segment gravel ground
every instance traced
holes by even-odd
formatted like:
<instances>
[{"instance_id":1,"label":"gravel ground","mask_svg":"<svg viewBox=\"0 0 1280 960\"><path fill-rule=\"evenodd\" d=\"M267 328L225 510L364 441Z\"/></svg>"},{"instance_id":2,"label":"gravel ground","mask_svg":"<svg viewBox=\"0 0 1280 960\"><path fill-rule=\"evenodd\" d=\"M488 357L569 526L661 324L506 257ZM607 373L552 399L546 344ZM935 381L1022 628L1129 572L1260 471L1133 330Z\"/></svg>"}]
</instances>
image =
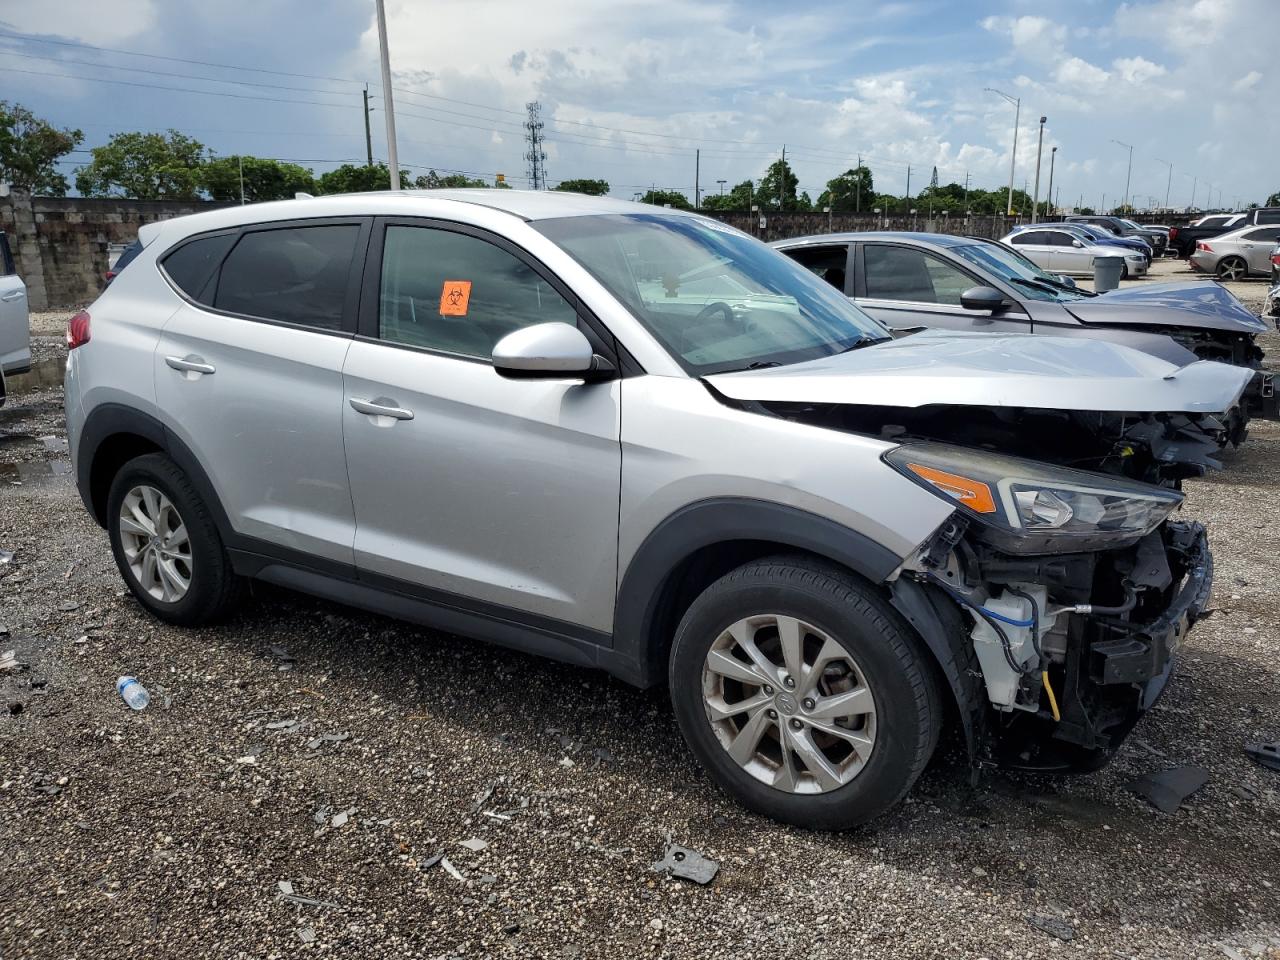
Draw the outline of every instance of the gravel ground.
<instances>
[{"instance_id":1,"label":"gravel ground","mask_svg":"<svg viewBox=\"0 0 1280 960\"><path fill-rule=\"evenodd\" d=\"M640 693L601 675L396 623L307 598L260 587L236 621L215 630L172 630L147 617L124 591L102 532L88 519L67 476L58 365L66 313L34 317L36 355L56 369L0 411L0 548L16 554L0 571L0 646L27 666L0 676L0 843L0 957L24 957L742 957L794 955L810 958L935 957L1280 958L1280 777L1244 757L1243 741L1280 738L1280 585L1276 584L1280 425L1261 423L1222 475L1189 484L1185 513L1209 524L1218 563L1213 614L1196 627L1171 690L1106 770L1068 779L993 774L971 790L955 750L940 757L902 807L869 829L833 836L784 827L740 810L694 769L661 691ZM1162 814L1122 788L1138 774L1184 764L1204 765L1211 780L1174 815ZM705 888L650 872L670 838L719 861L720 874ZM116 676L135 673L153 696L146 712L130 713L113 691ZM1258 310L1265 285L1244 282L1235 288Z\"/></svg>"}]
</instances>

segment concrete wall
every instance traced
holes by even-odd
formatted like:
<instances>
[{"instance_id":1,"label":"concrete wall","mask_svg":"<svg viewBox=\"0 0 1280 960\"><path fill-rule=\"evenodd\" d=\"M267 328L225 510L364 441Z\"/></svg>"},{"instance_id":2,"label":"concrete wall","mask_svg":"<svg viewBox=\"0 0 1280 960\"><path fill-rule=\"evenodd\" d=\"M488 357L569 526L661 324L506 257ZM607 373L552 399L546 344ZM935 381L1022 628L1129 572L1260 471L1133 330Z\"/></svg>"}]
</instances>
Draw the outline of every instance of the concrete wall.
<instances>
[{"instance_id":1,"label":"concrete wall","mask_svg":"<svg viewBox=\"0 0 1280 960\"><path fill-rule=\"evenodd\" d=\"M8 235L19 273L27 285L30 308L36 310L82 305L96 298L103 286L103 276L108 268L108 249L110 244L126 244L135 239L142 224L224 206L216 203L202 202L33 197L15 189L8 196L0 197L0 229Z\"/></svg>"}]
</instances>

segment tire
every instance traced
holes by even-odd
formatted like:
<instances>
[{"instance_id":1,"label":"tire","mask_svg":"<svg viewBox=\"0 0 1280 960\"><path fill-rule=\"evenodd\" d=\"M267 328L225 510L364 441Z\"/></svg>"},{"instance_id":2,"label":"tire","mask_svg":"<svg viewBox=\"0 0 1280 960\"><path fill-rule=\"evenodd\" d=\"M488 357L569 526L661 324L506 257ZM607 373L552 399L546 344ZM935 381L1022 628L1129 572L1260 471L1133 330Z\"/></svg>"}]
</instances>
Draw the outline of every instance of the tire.
<instances>
[{"instance_id":1,"label":"tire","mask_svg":"<svg viewBox=\"0 0 1280 960\"><path fill-rule=\"evenodd\" d=\"M242 580L234 574L224 545L208 509L183 472L163 454L149 454L127 462L114 477L108 494L107 519L112 551L124 581L139 602L159 619L178 625L195 626L216 622L234 607L242 594ZM172 532L174 536L152 537L151 554L169 558L165 563L146 564L147 547L138 548L148 540L145 533L147 520L158 533ZM184 573L187 587L179 592ZM155 506L167 500L169 509ZM163 518L158 523L153 513Z\"/></svg>"},{"instance_id":2,"label":"tire","mask_svg":"<svg viewBox=\"0 0 1280 960\"><path fill-rule=\"evenodd\" d=\"M778 556L756 561L734 570L707 588L690 606L677 629L669 662L670 691L677 720L691 751L721 787L748 808L782 822L819 829L845 829L868 822L892 808L906 795L932 756L940 735L942 709L933 666L915 633L869 584L846 571L801 557ZM770 663L787 662L780 643L785 620L798 620L805 665L802 678L790 691L779 686L751 686L717 672L739 669L720 658L727 653L749 672L754 669L732 647L745 622L756 651L769 651ZM728 744L755 722L758 713L723 714L738 705L728 697L731 691L758 712L760 703L772 704L749 734L761 729L760 748L746 765L731 757ZM828 733L837 723L807 716L825 711L837 695L847 702L854 693L874 712L841 719L839 738ZM848 656L817 671L818 651L841 651ZM823 764L805 760L823 742L827 782L819 782ZM846 750L846 736L872 741L852 749L844 761L830 759ZM832 672L846 671L835 681L827 679ZM840 781L830 779L830 771L842 772ZM787 680L785 668L777 677L779 685ZM797 745L795 750L782 750L783 742ZM816 673L818 688L807 690ZM714 652L716 670L708 665Z\"/></svg>"},{"instance_id":3,"label":"tire","mask_svg":"<svg viewBox=\"0 0 1280 960\"><path fill-rule=\"evenodd\" d=\"M1248 275L1247 263L1241 257L1231 256L1225 258L1218 263L1215 272L1217 279L1231 281L1245 279Z\"/></svg>"}]
</instances>

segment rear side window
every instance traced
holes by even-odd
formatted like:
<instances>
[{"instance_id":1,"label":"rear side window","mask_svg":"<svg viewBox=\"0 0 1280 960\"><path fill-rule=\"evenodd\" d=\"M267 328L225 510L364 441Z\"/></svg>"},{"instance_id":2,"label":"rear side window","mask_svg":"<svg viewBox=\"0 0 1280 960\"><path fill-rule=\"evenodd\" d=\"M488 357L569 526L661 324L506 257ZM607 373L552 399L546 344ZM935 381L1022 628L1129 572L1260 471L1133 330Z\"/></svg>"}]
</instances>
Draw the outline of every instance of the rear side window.
<instances>
[{"instance_id":1,"label":"rear side window","mask_svg":"<svg viewBox=\"0 0 1280 960\"><path fill-rule=\"evenodd\" d=\"M846 283L846 269L848 249L846 245L831 245L829 246L803 247L783 251L786 255L829 283L843 293Z\"/></svg>"},{"instance_id":2,"label":"rear side window","mask_svg":"<svg viewBox=\"0 0 1280 960\"><path fill-rule=\"evenodd\" d=\"M166 256L162 262L165 273L183 292L196 301L208 304L212 285L211 280L217 267L235 240L236 234L223 234L199 238L182 245Z\"/></svg>"},{"instance_id":3,"label":"rear side window","mask_svg":"<svg viewBox=\"0 0 1280 960\"><path fill-rule=\"evenodd\" d=\"M1256 222L1260 224L1273 224L1280 223L1280 209L1273 209L1269 210L1259 210L1256 216Z\"/></svg>"},{"instance_id":4,"label":"rear side window","mask_svg":"<svg viewBox=\"0 0 1280 960\"><path fill-rule=\"evenodd\" d=\"M1280 239L1280 227L1270 227L1253 230L1248 233L1243 235L1242 239L1246 240L1255 241L1274 242Z\"/></svg>"},{"instance_id":5,"label":"rear side window","mask_svg":"<svg viewBox=\"0 0 1280 960\"><path fill-rule=\"evenodd\" d=\"M341 329L351 264L360 227L354 223L257 231L244 234L223 263L212 306L217 309L253 317L332 330Z\"/></svg>"}]
</instances>

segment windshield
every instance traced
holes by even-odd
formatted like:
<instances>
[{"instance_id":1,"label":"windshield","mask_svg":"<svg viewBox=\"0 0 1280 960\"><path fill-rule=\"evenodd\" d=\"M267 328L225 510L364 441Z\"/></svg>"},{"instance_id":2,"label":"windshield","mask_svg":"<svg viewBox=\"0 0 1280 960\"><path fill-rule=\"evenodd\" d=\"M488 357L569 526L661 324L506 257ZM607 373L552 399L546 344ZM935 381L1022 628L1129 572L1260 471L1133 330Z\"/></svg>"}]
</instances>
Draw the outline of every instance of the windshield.
<instances>
[{"instance_id":1,"label":"windshield","mask_svg":"<svg viewBox=\"0 0 1280 960\"><path fill-rule=\"evenodd\" d=\"M701 375L826 357L889 336L886 329L857 308L828 282L738 230L711 220L655 213L561 218L536 222L531 225L566 251L620 300L691 374Z\"/></svg>"},{"instance_id":2,"label":"windshield","mask_svg":"<svg viewBox=\"0 0 1280 960\"><path fill-rule=\"evenodd\" d=\"M1059 286L1063 282L1058 278L1044 271L1020 255L999 244L989 243L976 243L950 247L951 253L1010 283L1016 283L1021 293L1029 299L1053 301L1084 299L1086 294Z\"/></svg>"},{"instance_id":3,"label":"windshield","mask_svg":"<svg viewBox=\"0 0 1280 960\"><path fill-rule=\"evenodd\" d=\"M1135 222L1130 220L1125 219L1121 219L1120 222L1129 228L1142 230L1143 228Z\"/></svg>"}]
</instances>

